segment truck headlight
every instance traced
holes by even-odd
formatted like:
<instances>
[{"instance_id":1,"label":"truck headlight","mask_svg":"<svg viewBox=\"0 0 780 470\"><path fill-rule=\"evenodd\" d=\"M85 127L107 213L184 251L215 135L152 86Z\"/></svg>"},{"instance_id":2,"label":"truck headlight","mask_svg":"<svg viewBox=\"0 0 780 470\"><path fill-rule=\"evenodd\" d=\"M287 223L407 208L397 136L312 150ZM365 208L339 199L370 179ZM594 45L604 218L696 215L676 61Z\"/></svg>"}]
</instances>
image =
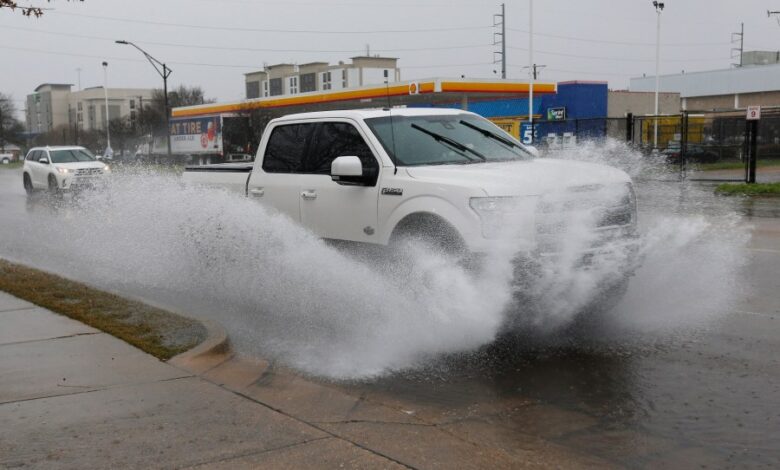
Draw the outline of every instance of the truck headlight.
<instances>
[{"instance_id":1,"label":"truck headlight","mask_svg":"<svg viewBox=\"0 0 780 470\"><path fill-rule=\"evenodd\" d=\"M103 170L104 173L108 173L111 172L111 168L107 165L104 165Z\"/></svg>"},{"instance_id":2,"label":"truck headlight","mask_svg":"<svg viewBox=\"0 0 780 470\"><path fill-rule=\"evenodd\" d=\"M70 170L67 168L60 167L56 167L57 171L61 174L66 174L70 173Z\"/></svg>"},{"instance_id":3,"label":"truck headlight","mask_svg":"<svg viewBox=\"0 0 780 470\"><path fill-rule=\"evenodd\" d=\"M471 198L469 202L470 206L479 216L482 224L482 233L485 238L498 238L521 237L533 226L533 215L537 197L532 195L525 197L479 197Z\"/></svg>"}]
</instances>

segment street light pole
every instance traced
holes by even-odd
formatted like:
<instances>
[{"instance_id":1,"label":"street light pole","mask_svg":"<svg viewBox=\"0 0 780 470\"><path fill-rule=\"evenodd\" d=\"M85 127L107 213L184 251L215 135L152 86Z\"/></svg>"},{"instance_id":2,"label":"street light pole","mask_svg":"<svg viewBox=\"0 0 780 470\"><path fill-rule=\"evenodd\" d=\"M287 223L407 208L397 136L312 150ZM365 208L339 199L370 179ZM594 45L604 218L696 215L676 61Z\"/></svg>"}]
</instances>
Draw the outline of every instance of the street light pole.
<instances>
[{"instance_id":1,"label":"street light pole","mask_svg":"<svg viewBox=\"0 0 780 470\"><path fill-rule=\"evenodd\" d=\"M170 126L169 120L170 118L170 113L167 88L167 79L173 71L166 66L167 65L152 56L135 44L131 42L123 40L116 40L115 43L125 45L130 45L134 47L142 53L152 65L161 77L163 78L164 90L165 123L167 147L167 155L170 160L172 153L171 149Z\"/></svg>"},{"instance_id":2,"label":"street light pole","mask_svg":"<svg viewBox=\"0 0 780 470\"><path fill-rule=\"evenodd\" d=\"M664 8L664 2L653 1L653 6L655 7L657 15L656 55L655 87L654 106L654 129L653 148L658 149L658 125L659 103L659 97L660 49L661 19L661 13Z\"/></svg>"},{"instance_id":3,"label":"street light pole","mask_svg":"<svg viewBox=\"0 0 780 470\"><path fill-rule=\"evenodd\" d=\"M533 0L529 0L529 5L529 105L528 112L529 116L528 118L531 130L531 141L533 142L534 135L533 118L534 81L533 64L533 10Z\"/></svg>"},{"instance_id":4,"label":"street light pole","mask_svg":"<svg viewBox=\"0 0 780 470\"><path fill-rule=\"evenodd\" d=\"M110 137L110 131L109 127L110 121L109 110L107 84L107 69L108 63L104 61L102 64L104 71L104 86L105 108L105 121L106 129L107 145L103 155L106 157L111 157L113 153L111 146Z\"/></svg>"}]
</instances>

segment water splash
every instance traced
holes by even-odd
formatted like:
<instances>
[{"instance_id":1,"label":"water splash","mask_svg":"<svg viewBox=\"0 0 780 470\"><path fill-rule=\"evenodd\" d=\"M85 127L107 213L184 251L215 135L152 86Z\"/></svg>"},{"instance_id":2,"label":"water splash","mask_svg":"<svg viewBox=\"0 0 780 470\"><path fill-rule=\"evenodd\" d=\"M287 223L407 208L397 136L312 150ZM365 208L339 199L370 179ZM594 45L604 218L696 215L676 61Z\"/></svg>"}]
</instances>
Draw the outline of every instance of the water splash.
<instances>
[{"instance_id":1,"label":"water splash","mask_svg":"<svg viewBox=\"0 0 780 470\"><path fill-rule=\"evenodd\" d=\"M370 377L422 365L443 354L472 351L493 341L510 319L520 318L523 326L546 332L568 325L594 301L603 282L624 277L622 258L585 269L577 263L576 248L586 242L582 231L572 230L564 242L572 255L542 268L531 285L522 286L530 303L519 302L511 253L499 252L481 262L479 269L467 268L442 253L414 243L403 246L403 263L390 256L353 256L323 242L283 216L268 211L247 198L217 189L183 187L177 177L139 171L119 174L107 190L52 204L40 196L28 201L28 214L19 223L0 227L0 255L129 295L139 297L200 317L212 318L226 326L238 351L261 355L315 375L339 378ZM626 298L616 307L614 317L641 329L643 320L654 326L660 311L667 322L674 323L683 311L698 319L692 305L707 307L732 295L745 241L741 230L726 230L719 220L669 211L667 207L645 207L640 217L642 223L644 264L631 280ZM595 161L603 148L593 147L578 156ZM703 262L707 272L698 272Z\"/></svg>"}]
</instances>

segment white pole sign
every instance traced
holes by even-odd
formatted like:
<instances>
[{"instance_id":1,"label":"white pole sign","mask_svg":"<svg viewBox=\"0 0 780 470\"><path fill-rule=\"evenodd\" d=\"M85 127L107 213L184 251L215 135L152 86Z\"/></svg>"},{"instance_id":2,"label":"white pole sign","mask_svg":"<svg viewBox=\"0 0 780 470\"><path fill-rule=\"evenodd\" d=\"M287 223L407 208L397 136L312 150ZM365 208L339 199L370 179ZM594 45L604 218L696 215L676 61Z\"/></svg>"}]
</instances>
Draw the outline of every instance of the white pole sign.
<instances>
[{"instance_id":1,"label":"white pole sign","mask_svg":"<svg viewBox=\"0 0 780 470\"><path fill-rule=\"evenodd\" d=\"M746 119L749 120L760 120L761 116L761 107L759 106L749 106L747 109Z\"/></svg>"}]
</instances>

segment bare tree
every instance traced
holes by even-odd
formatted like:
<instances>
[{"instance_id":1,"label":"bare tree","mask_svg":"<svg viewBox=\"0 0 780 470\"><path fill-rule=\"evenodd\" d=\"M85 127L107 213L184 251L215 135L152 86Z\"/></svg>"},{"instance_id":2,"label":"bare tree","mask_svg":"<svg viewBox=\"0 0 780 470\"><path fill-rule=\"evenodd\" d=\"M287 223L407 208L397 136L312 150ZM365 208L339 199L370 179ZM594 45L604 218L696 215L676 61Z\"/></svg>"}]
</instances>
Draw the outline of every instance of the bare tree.
<instances>
[{"instance_id":1,"label":"bare tree","mask_svg":"<svg viewBox=\"0 0 780 470\"><path fill-rule=\"evenodd\" d=\"M8 8L12 10L19 10L24 16L33 17L39 17L43 15L44 11L49 8L30 6L20 6L17 1L13 0L0 0L0 8ZM72 0L77 1L83 2L83 0ZM52 0L45 0L50 3Z\"/></svg>"},{"instance_id":2,"label":"bare tree","mask_svg":"<svg viewBox=\"0 0 780 470\"><path fill-rule=\"evenodd\" d=\"M16 108L10 96L0 93L0 151L4 151L6 143L13 143L19 145L23 144L23 139L22 135L24 128L23 124L15 117L16 113Z\"/></svg>"}]
</instances>

